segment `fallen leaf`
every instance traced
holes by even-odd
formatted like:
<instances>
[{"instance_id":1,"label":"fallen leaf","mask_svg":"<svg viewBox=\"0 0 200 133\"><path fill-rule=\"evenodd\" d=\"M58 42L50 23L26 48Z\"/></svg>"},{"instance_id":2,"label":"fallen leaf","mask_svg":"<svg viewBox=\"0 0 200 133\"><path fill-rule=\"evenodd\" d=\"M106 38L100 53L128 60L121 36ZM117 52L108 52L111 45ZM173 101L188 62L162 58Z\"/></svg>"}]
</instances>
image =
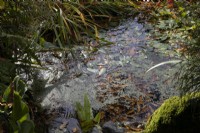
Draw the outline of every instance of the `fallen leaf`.
<instances>
[{"instance_id":1,"label":"fallen leaf","mask_svg":"<svg viewBox=\"0 0 200 133\"><path fill-rule=\"evenodd\" d=\"M101 68L98 75L100 76L104 74L106 72L106 68Z\"/></svg>"},{"instance_id":2,"label":"fallen leaf","mask_svg":"<svg viewBox=\"0 0 200 133\"><path fill-rule=\"evenodd\" d=\"M77 128L73 128L72 131L74 133L78 133L78 129Z\"/></svg>"},{"instance_id":3,"label":"fallen leaf","mask_svg":"<svg viewBox=\"0 0 200 133\"><path fill-rule=\"evenodd\" d=\"M60 125L59 129L63 130L65 127L66 129L66 127L68 123L69 122L65 121Z\"/></svg>"}]
</instances>

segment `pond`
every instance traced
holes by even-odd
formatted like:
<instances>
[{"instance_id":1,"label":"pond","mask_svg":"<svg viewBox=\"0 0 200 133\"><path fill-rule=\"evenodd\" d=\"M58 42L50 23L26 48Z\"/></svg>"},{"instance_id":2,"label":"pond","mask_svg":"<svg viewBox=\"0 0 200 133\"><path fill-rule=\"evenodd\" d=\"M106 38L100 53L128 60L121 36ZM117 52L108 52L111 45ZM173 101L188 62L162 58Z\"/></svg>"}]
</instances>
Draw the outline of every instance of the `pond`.
<instances>
[{"instance_id":1,"label":"pond","mask_svg":"<svg viewBox=\"0 0 200 133\"><path fill-rule=\"evenodd\" d=\"M118 26L109 28L109 30L100 30L99 36L113 43L111 45L98 48L97 52L92 52L99 44L91 40L91 45L89 48L80 46L75 48L75 55L81 55L76 60L70 61L66 64L62 63L52 56L46 56L44 61L49 60L55 64L53 65L49 64L45 66L51 69L48 71L42 71L41 73L47 80L51 79L46 86L46 89L39 95L42 105L46 107L55 108L59 106L67 106L78 101L83 103L83 98L86 93L88 95L94 110L102 111L103 117L103 121L108 121L110 120L124 122L125 125L137 122L140 123L144 123L147 119L161 104L164 100L171 96L179 94L175 87L175 79L173 75L175 74L178 68L172 65L164 65L154 69L147 73L146 71L153 66L161 62L177 59L178 55L167 45L151 38L150 32L151 28L146 24L138 23L137 18L133 19L132 18L121 21ZM68 70L64 70L65 66L67 66Z\"/></svg>"}]
</instances>

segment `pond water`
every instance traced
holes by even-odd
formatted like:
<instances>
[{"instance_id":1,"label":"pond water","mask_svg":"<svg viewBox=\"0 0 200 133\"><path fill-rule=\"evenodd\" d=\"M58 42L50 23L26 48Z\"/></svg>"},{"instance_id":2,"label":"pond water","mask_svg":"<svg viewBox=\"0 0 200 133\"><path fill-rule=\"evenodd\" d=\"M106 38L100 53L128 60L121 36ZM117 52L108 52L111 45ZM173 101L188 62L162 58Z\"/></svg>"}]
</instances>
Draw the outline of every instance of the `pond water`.
<instances>
[{"instance_id":1,"label":"pond water","mask_svg":"<svg viewBox=\"0 0 200 133\"><path fill-rule=\"evenodd\" d=\"M44 92L40 96L42 101L42 105L47 107L54 108L63 105L73 104L78 101L83 103L83 98L85 94L88 94L91 104L94 109L102 112L105 121L107 120L140 122L144 122L161 103L170 96L178 94L174 86L175 84L173 76L178 68L171 65L164 65L150 71L151 72L146 73L147 70L153 66L161 62L176 59L177 57L176 53L165 45L157 42L151 38L149 30L146 24L141 24L137 22L137 19L129 19L121 21L119 25L108 30L100 30L99 36L113 43L113 44L99 48L96 52L92 53L88 48L79 46L80 47L75 48L75 54L80 56L75 60L63 65L53 57L49 56L45 56L54 62L57 62L57 65L47 65L51 71L44 71L42 73L44 77L49 77L45 79L52 79L57 76L60 77L55 79L53 83L49 83ZM89 49L93 49L99 45L97 43L92 42ZM66 64L68 69L67 71L63 69ZM50 72L55 71L57 72L55 73Z\"/></svg>"}]
</instances>

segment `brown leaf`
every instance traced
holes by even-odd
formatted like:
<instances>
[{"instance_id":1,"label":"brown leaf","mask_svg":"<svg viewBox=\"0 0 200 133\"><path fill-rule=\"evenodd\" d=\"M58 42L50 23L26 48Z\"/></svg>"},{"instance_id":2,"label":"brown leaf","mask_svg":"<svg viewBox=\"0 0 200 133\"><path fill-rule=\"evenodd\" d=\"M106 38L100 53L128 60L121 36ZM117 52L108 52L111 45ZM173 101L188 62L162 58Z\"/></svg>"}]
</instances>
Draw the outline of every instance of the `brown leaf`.
<instances>
[{"instance_id":1,"label":"brown leaf","mask_svg":"<svg viewBox=\"0 0 200 133\"><path fill-rule=\"evenodd\" d=\"M130 110L125 114L130 115L135 113L135 111L133 110L134 109Z\"/></svg>"},{"instance_id":2,"label":"brown leaf","mask_svg":"<svg viewBox=\"0 0 200 133\"><path fill-rule=\"evenodd\" d=\"M66 127L68 123L67 121L64 121L60 126L59 128L62 130L65 128L66 128Z\"/></svg>"},{"instance_id":3,"label":"brown leaf","mask_svg":"<svg viewBox=\"0 0 200 133\"><path fill-rule=\"evenodd\" d=\"M73 128L72 131L74 133L78 133L78 129L77 128Z\"/></svg>"}]
</instances>

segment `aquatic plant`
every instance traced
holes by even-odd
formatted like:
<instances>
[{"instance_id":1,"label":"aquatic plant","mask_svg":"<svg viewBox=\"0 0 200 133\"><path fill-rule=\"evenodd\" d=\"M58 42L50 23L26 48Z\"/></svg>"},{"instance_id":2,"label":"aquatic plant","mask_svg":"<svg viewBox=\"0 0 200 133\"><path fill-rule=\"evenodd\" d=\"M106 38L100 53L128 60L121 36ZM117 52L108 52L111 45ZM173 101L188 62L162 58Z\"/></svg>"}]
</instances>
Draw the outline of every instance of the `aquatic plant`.
<instances>
[{"instance_id":1,"label":"aquatic plant","mask_svg":"<svg viewBox=\"0 0 200 133\"><path fill-rule=\"evenodd\" d=\"M47 20L49 21L44 21L40 33L43 38L45 41L49 41L52 43L57 45L57 47L62 48L66 48L70 49L73 45L79 45L84 42L83 38L81 37L85 36L94 38L98 41L100 39L98 35L98 28L102 26L106 21L110 21L115 17L122 14L125 6L127 7L128 3L127 2L123 3L122 1L97 1L91 0L87 1L79 0L73 0L71 1L66 1L60 2L62 1L55 2L47 1L49 2L45 3L49 5L49 10L52 14L52 16Z\"/></svg>"},{"instance_id":2,"label":"aquatic plant","mask_svg":"<svg viewBox=\"0 0 200 133\"><path fill-rule=\"evenodd\" d=\"M78 118L80 122L81 127L84 133L86 133L91 130L94 126L99 124L100 122L101 116L99 112L94 118L91 106L89 99L87 95L85 95L84 98L84 106L83 106L78 102L77 101L76 106L78 117Z\"/></svg>"}]
</instances>

